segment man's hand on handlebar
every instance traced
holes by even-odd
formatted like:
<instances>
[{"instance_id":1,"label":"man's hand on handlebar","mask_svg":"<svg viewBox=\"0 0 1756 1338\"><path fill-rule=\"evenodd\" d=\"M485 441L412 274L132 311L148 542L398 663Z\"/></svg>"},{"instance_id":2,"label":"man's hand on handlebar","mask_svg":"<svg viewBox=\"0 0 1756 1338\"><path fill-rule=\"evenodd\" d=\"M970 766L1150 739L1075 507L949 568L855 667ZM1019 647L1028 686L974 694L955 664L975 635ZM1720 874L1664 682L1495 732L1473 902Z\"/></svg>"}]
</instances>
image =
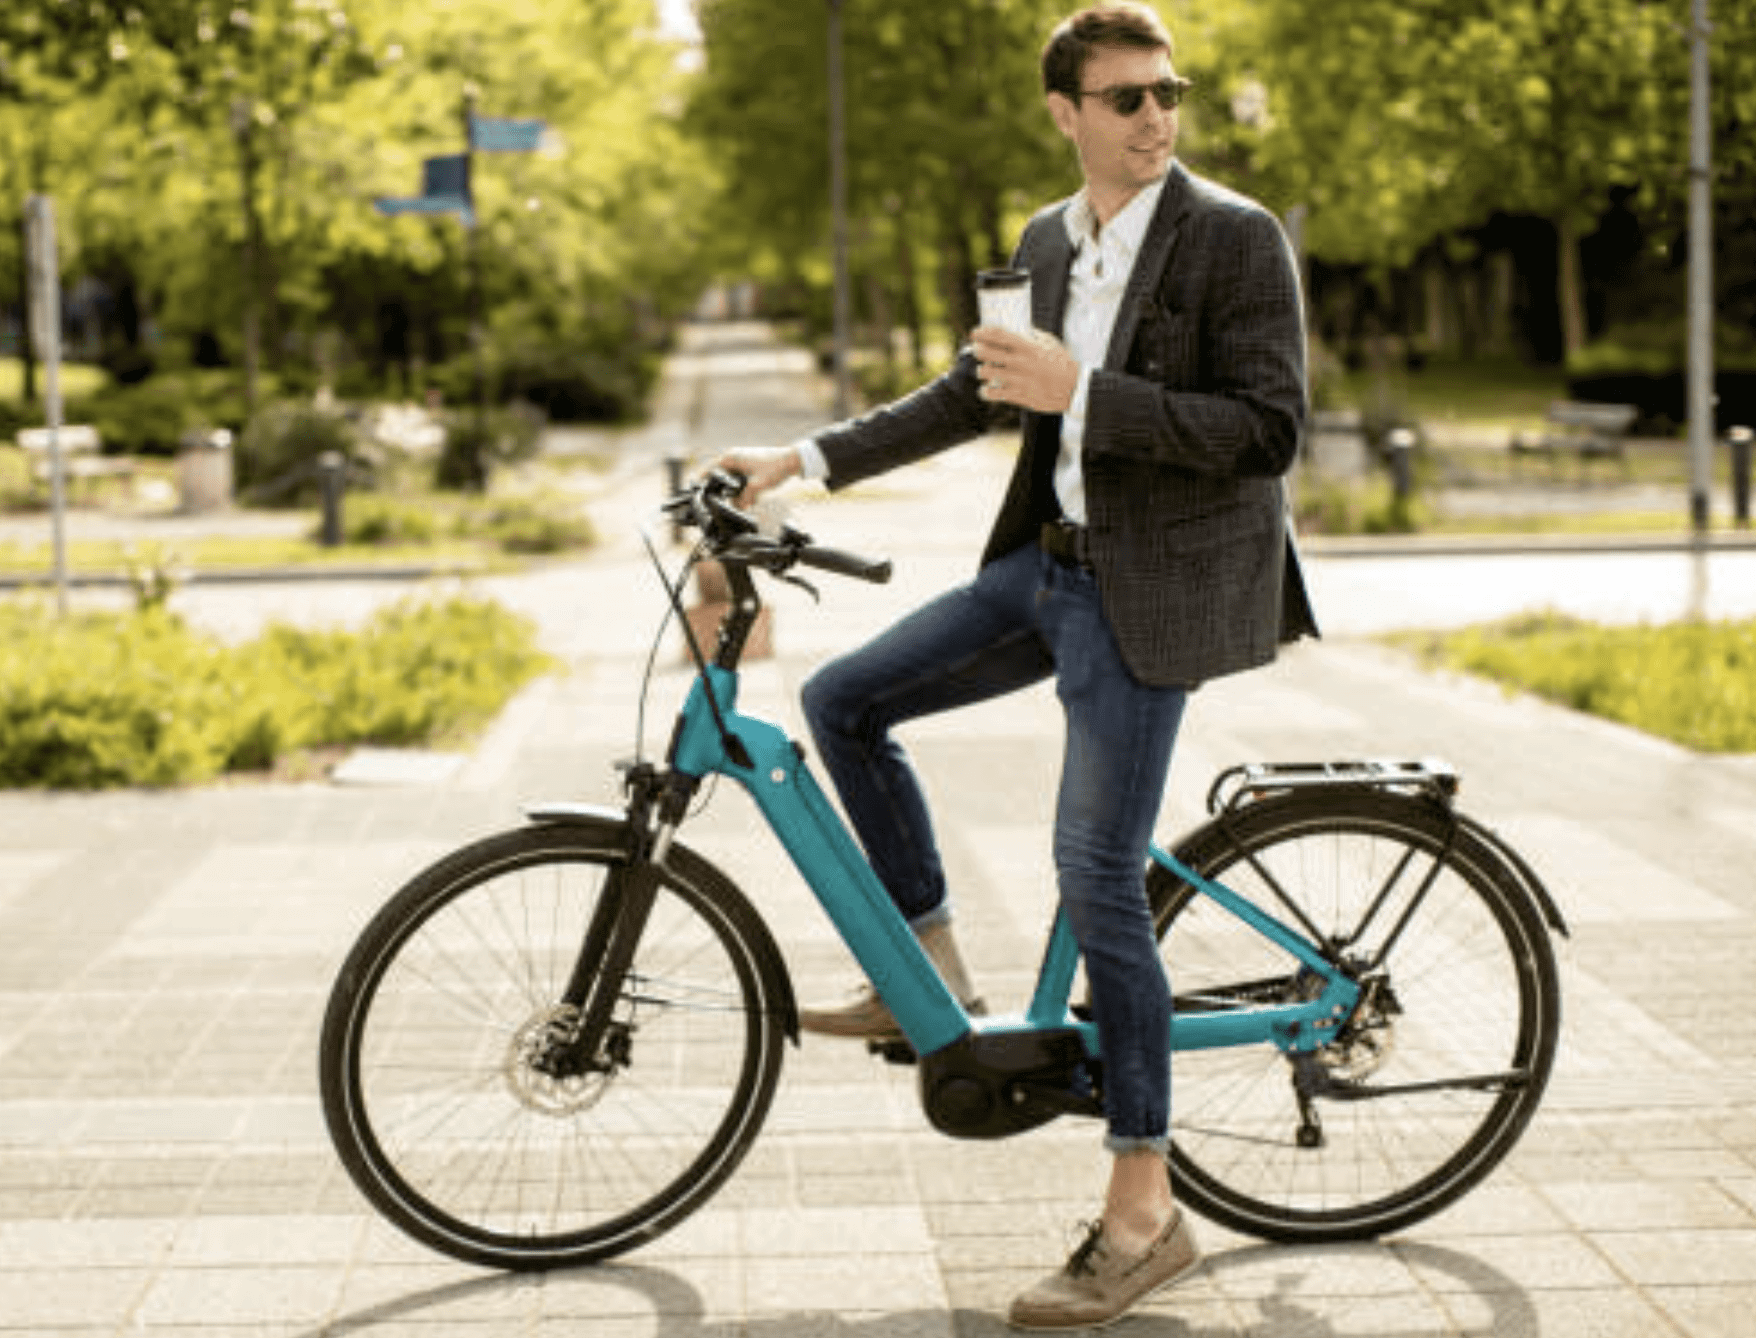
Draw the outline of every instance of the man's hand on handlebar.
<instances>
[{"instance_id":1,"label":"man's hand on handlebar","mask_svg":"<svg viewBox=\"0 0 1756 1338\"><path fill-rule=\"evenodd\" d=\"M748 447L726 452L715 463L715 467L742 475L747 483L736 504L741 509L750 510L762 495L801 473L802 465L796 447Z\"/></svg>"}]
</instances>

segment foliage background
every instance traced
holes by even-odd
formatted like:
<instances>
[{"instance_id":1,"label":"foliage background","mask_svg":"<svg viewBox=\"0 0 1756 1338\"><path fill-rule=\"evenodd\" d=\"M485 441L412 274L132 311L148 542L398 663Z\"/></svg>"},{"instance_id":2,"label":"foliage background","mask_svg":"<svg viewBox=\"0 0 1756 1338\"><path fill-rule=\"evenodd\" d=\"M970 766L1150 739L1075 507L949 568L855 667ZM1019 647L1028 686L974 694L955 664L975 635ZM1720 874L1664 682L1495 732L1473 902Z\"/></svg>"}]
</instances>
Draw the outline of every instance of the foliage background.
<instances>
[{"instance_id":1,"label":"foliage background","mask_svg":"<svg viewBox=\"0 0 1756 1338\"><path fill-rule=\"evenodd\" d=\"M253 379L272 371L293 391L327 382L343 393L426 388L468 389L468 368L469 266L466 231L452 218L381 218L373 197L418 194L423 158L463 150L463 90L473 85L483 114L544 118L565 144L562 155L475 155L476 244L491 366L497 373L564 356L603 363L606 378L662 336L663 323L699 291L701 200L711 181L670 111L681 96L677 43L658 34L644 0L126 0L17 0L0 13L0 300L18 309L22 287L18 221L28 192L54 196L75 338L86 318L103 324L99 356L124 380L197 362L230 365ZM85 304L80 279L102 282L103 301Z\"/></svg>"},{"instance_id":2,"label":"foliage background","mask_svg":"<svg viewBox=\"0 0 1756 1338\"><path fill-rule=\"evenodd\" d=\"M564 156L477 155L475 237L492 387L594 417L637 412L668 323L714 279L755 282L767 313L798 316L820 338L830 311L827 0L695 0L699 48L663 31L651 0L16 0L0 11L0 305L20 306L18 212L28 191L53 193L63 216L63 272L85 345L122 380L207 362L234 370L246 412L263 396L330 384L343 394L471 394L469 245L454 220L378 217L371 198L415 192L423 157L460 150L465 86L489 115L545 117L566 141ZM1662 376L1682 365L1691 0L1160 0L1195 92L1184 113L1183 157L1195 168L1262 199L1293 226L1305 249L1314 330L1351 369L1396 360L1502 358ZM1042 109L1036 65L1041 42L1071 0L842 0L855 307L886 391L933 368L971 323L971 272L1004 258L1028 213L1077 185L1074 160ZM1716 301L1726 365L1756 365L1756 5L1714 0L1712 14Z\"/></svg>"}]
</instances>

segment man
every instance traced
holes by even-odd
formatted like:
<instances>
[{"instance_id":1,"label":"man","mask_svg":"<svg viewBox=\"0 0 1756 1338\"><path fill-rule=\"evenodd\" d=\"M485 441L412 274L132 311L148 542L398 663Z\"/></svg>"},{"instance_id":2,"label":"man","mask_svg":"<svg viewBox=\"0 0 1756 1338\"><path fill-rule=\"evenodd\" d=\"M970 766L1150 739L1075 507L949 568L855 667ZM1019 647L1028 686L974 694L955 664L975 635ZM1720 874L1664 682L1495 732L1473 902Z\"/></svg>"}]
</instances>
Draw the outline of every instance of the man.
<instances>
[{"instance_id":1,"label":"man","mask_svg":"<svg viewBox=\"0 0 1756 1338\"><path fill-rule=\"evenodd\" d=\"M1303 313L1292 256L1275 219L1256 204L1191 174L1174 160L1181 92L1168 31L1147 6L1115 2L1084 10L1057 26L1042 55L1047 110L1077 153L1085 182L1079 194L1042 211L1027 225L1013 262L1032 275L1034 339L983 326L948 374L902 400L788 448L734 451L721 462L749 476L747 501L800 473L839 488L978 436L996 403L1023 409L1023 448L975 581L923 607L864 648L821 669L804 687L804 710L844 806L876 870L954 993L980 1008L951 934L944 878L921 792L891 729L898 723L1054 678L1068 727L1053 842L1060 895L1084 958L1104 1061L1103 1084L1111 1172L1101 1219L1064 1268L1016 1299L1009 1318L1021 1328L1072 1328L1107 1322L1194 1267L1199 1255L1170 1190L1167 1168L1170 997L1143 888L1146 853L1187 694L1203 681L1271 661L1280 643L1317 632L1286 527L1282 475L1294 459L1305 413ZM889 1014L869 988L848 1007L805 1010L807 1030L860 1038L895 1034Z\"/></svg>"}]
</instances>

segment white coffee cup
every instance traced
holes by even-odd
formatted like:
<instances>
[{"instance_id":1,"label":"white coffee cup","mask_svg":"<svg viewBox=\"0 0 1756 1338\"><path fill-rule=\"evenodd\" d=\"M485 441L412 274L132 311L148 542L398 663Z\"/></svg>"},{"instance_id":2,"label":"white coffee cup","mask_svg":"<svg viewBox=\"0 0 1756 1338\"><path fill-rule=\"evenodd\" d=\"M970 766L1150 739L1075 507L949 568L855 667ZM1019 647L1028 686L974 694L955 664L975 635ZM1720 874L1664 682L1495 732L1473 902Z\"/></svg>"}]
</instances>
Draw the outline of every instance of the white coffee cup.
<instances>
[{"instance_id":1,"label":"white coffee cup","mask_svg":"<svg viewBox=\"0 0 1756 1338\"><path fill-rule=\"evenodd\" d=\"M1029 336L1033 328L1031 313L1031 283L1028 271L1020 269L993 269L979 272L976 277L979 319L981 325L1005 329L1016 334Z\"/></svg>"}]
</instances>

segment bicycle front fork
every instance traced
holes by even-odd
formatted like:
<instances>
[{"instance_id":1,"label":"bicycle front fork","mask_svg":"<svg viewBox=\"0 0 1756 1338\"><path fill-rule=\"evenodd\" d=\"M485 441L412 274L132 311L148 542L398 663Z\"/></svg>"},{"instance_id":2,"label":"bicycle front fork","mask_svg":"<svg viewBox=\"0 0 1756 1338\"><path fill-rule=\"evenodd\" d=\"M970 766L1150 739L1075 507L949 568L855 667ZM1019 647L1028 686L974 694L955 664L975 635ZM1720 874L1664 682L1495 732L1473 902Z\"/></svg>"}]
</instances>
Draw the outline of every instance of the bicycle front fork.
<instances>
[{"instance_id":1,"label":"bicycle front fork","mask_svg":"<svg viewBox=\"0 0 1756 1338\"><path fill-rule=\"evenodd\" d=\"M629 848L627 862L614 866L607 876L557 1010L558 1024L552 1028L543 1052L533 1059L534 1068L554 1078L611 1072L627 1063L632 1025L615 1014L656 899L663 865L675 832L695 792L697 781L674 771L661 772L647 763L630 768L624 777L630 796L627 825Z\"/></svg>"}]
</instances>

